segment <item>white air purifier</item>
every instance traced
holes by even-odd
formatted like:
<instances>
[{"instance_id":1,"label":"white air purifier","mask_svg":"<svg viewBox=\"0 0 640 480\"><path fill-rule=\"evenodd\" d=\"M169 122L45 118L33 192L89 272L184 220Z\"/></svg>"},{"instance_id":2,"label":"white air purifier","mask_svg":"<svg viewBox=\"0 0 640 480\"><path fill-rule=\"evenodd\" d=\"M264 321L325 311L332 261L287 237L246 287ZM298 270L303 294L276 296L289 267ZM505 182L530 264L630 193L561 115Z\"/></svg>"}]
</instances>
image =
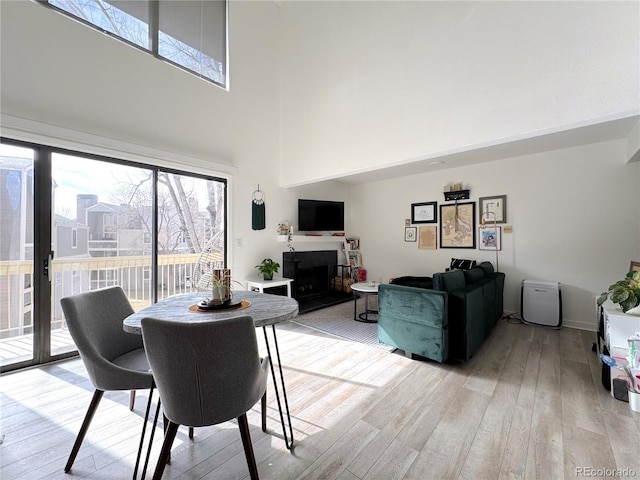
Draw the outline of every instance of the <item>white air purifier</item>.
<instances>
[{"instance_id":1,"label":"white air purifier","mask_svg":"<svg viewBox=\"0 0 640 480\"><path fill-rule=\"evenodd\" d=\"M557 282L543 281L523 280L521 288L521 316L524 323L544 326L556 328L560 328L562 323L562 311L561 284Z\"/></svg>"}]
</instances>

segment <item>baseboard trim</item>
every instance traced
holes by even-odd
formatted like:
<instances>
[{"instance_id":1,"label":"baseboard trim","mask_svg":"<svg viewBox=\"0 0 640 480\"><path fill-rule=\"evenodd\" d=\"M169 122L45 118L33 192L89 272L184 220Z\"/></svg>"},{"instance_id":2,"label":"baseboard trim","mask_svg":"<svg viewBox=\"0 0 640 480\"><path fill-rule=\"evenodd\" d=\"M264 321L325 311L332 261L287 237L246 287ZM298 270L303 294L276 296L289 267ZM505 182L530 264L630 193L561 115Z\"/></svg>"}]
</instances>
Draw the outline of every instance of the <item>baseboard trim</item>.
<instances>
[{"instance_id":1,"label":"baseboard trim","mask_svg":"<svg viewBox=\"0 0 640 480\"><path fill-rule=\"evenodd\" d=\"M588 322L574 320L568 319L562 319L562 327L597 332L598 328L597 324ZM516 318L520 318L519 316L519 312L515 311L505 311L503 315L505 316L512 315L516 315Z\"/></svg>"}]
</instances>

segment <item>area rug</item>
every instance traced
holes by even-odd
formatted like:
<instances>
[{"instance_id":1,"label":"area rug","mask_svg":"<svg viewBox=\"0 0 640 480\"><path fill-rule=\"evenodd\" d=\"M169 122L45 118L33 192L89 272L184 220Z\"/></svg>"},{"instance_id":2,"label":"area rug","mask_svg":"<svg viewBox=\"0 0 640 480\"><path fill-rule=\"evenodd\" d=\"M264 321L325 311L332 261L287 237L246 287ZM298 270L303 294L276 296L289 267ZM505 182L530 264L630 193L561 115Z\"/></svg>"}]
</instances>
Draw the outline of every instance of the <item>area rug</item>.
<instances>
[{"instance_id":1,"label":"area rug","mask_svg":"<svg viewBox=\"0 0 640 480\"><path fill-rule=\"evenodd\" d=\"M302 314L296 317L292 321L301 325L348 340L364 344L390 352L395 350L395 347L378 342L377 327L377 323L366 323L355 321L353 318L354 312L353 301L341 304Z\"/></svg>"}]
</instances>

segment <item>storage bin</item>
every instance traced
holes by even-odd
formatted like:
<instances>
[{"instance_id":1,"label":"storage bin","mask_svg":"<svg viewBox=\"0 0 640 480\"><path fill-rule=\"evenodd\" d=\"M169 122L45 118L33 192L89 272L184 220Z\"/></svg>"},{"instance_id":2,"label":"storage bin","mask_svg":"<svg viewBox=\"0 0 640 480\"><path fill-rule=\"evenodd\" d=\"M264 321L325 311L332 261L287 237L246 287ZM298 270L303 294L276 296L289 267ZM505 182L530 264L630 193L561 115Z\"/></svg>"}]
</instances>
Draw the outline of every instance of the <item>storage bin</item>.
<instances>
[{"instance_id":1,"label":"storage bin","mask_svg":"<svg viewBox=\"0 0 640 480\"><path fill-rule=\"evenodd\" d=\"M351 287L351 286L353 282L350 278L344 278L337 276L335 277L334 278L334 290L350 293L352 292Z\"/></svg>"}]
</instances>

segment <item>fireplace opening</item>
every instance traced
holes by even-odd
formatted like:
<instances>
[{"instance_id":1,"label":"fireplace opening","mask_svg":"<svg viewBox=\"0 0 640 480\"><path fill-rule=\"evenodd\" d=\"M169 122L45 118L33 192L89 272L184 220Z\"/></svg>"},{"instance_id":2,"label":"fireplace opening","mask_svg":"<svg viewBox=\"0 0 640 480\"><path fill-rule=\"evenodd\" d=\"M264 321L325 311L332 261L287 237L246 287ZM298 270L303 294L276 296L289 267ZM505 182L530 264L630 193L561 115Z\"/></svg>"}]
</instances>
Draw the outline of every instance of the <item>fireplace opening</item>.
<instances>
[{"instance_id":1,"label":"fireplace opening","mask_svg":"<svg viewBox=\"0 0 640 480\"><path fill-rule=\"evenodd\" d=\"M294 298L298 301L300 314L347 301L353 298L351 294L335 290L332 286L332 282L337 274L338 266L338 252L334 250L323 250L323 251L283 252L283 276L294 280L292 289Z\"/></svg>"},{"instance_id":2,"label":"fireplace opening","mask_svg":"<svg viewBox=\"0 0 640 480\"><path fill-rule=\"evenodd\" d=\"M294 289L297 293L297 298L301 298L308 296L326 294L330 283L328 271L329 271L329 266L315 266L317 267L300 268L294 281Z\"/></svg>"}]
</instances>

